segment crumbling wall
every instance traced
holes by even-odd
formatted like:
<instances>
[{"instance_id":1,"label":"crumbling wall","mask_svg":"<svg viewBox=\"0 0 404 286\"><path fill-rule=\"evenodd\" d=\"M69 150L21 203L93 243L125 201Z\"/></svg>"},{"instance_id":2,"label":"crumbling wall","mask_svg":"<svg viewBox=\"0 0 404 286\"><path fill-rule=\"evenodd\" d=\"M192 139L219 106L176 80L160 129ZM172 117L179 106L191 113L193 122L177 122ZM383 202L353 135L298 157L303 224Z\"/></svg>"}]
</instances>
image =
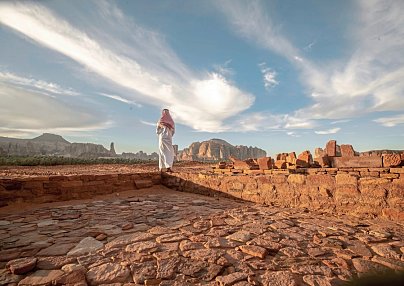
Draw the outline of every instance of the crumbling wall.
<instances>
[{"instance_id":1,"label":"crumbling wall","mask_svg":"<svg viewBox=\"0 0 404 286\"><path fill-rule=\"evenodd\" d=\"M123 191L145 188L162 183L160 173L155 173L119 174L90 175L45 176L21 178L4 178L0 179L0 207L15 203L27 202L38 203L61 201L75 199L87 199L99 195L108 194Z\"/></svg>"},{"instance_id":2,"label":"crumbling wall","mask_svg":"<svg viewBox=\"0 0 404 286\"><path fill-rule=\"evenodd\" d=\"M189 173L183 173L163 174L162 183L166 186L175 190L203 194L213 196L228 195L245 200L263 204L290 207L306 208L310 210L319 210L331 213L354 215L364 217L381 217L397 221L404 221L404 168L363 168L353 169L320 168L316 169L301 169L293 173L288 170L269 170L265 173L258 173L260 170L250 171L256 174L241 174L237 175L230 173L226 174L208 173L201 174Z\"/></svg>"},{"instance_id":3,"label":"crumbling wall","mask_svg":"<svg viewBox=\"0 0 404 286\"><path fill-rule=\"evenodd\" d=\"M317 210L337 214L346 214L364 217L380 217L396 221L404 221L404 168L304 168L293 170L237 170L236 174L234 169L216 169L212 172L199 173L181 172L171 174L149 173L93 175L47 176L22 178L0 178L0 206L21 202L41 203L77 199L87 199L99 195L129 190L145 188L160 184L176 190L211 196L229 196L262 204L289 207L306 208L310 210Z\"/></svg>"}]
</instances>

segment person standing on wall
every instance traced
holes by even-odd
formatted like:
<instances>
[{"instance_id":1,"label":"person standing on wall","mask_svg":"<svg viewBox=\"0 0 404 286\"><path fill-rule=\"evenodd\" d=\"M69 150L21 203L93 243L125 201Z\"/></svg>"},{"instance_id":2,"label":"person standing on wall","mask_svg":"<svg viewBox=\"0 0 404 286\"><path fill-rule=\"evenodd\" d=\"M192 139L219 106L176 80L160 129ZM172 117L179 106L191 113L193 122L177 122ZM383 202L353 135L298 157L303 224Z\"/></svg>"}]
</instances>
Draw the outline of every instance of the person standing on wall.
<instances>
[{"instance_id":1,"label":"person standing on wall","mask_svg":"<svg viewBox=\"0 0 404 286\"><path fill-rule=\"evenodd\" d=\"M156 133L157 133L159 140L159 169L161 172L164 168L168 172L172 172L172 168L175 154L174 149L172 143L172 137L175 132L175 125L173 120L170 114L168 109L162 109L162 115L160 119L157 123Z\"/></svg>"}]
</instances>

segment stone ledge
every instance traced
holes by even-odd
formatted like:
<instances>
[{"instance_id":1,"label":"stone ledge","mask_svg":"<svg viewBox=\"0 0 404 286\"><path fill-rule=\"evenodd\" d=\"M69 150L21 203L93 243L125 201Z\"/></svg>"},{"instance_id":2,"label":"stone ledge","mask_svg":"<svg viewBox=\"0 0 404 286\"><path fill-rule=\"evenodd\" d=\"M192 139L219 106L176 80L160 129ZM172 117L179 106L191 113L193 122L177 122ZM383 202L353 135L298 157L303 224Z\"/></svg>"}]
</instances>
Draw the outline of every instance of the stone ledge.
<instances>
[{"instance_id":1,"label":"stone ledge","mask_svg":"<svg viewBox=\"0 0 404 286\"><path fill-rule=\"evenodd\" d=\"M108 174L94 175L61 175L17 178L4 178L0 179L0 208L14 203L29 202L40 203L44 202L63 201L73 199L84 199L93 197L95 194L100 195L123 191L147 188L161 183L161 175L157 172L149 173Z\"/></svg>"}]
</instances>

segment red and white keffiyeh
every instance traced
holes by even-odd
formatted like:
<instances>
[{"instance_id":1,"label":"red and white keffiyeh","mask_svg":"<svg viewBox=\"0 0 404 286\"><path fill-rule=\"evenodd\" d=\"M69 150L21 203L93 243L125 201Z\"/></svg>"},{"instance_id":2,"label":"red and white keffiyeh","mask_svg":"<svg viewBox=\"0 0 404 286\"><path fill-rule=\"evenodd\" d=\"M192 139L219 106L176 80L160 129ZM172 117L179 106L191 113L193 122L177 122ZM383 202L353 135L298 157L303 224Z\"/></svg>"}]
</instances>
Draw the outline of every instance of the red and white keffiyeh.
<instances>
[{"instance_id":1,"label":"red and white keffiyeh","mask_svg":"<svg viewBox=\"0 0 404 286\"><path fill-rule=\"evenodd\" d=\"M168 109L164 109L162 112L162 115L158 123L166 126L173 130L174 130L175 126L174 122L170 114Z\"/></svg>"}]
</instances>

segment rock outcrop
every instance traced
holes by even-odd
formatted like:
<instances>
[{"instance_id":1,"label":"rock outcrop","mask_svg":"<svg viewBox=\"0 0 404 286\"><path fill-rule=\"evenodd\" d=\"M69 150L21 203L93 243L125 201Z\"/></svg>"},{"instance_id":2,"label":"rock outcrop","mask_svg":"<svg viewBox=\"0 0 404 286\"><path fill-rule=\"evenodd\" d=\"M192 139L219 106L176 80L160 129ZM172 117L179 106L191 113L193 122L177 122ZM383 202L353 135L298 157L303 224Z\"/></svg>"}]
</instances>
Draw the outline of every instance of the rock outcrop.
<instances>
[{"instance_id":1,"label":"rock outcrop","mask_svg":"<svg viewBox=\"0 0 404 286\"><path fill-rule=\"evenodd\" d=\"M155 152L154 152L149 155L146 153L142 151L140 151L136 153L129 152L127 153L123 152L120 158L129 159L148 160L158 160L159 158L158 154Z\"/></svg>"},{"instance_id":2,"label":"rock outcrop","mask_svg":"<svg viewBox=\"0 0 404 286\"><path fill-rule=\"evenodd\" d=\"M101 145L100 144L86 143L71 143L70 148L66 148L67 153L72 157L92 158L103 157L108 157L113 156L110 151L105 148Z\"/></svg>"},{"instance_id":3,"label":"rock outcrop","mask_svg":"<svg viewBox=\"0 0 404 286\"><path fill-rule=\"evenodd\" d=\"M110 147L110 154L113 156L117 155L116 154L114 146L114 144L115 143L111 142Z\"/></svg>"},{"instance_id":4,"label":"rock outcrop","mask_svg":"<svg viewBox=\"0 0 404 286\"><path fill-rule=\"evenodd\" d=\"M192 143L189 147L182 150L178 152L178 160L197 161L208 161L225 160L229 160L231 156L240 160L244 160L250 158L258 158L266 156L266 152L263 150L256 147L238 146L234 146L227 142L223 140L219 139L211 139L211 140L200 142L196 142Z\"/></svg>"},{"instance_id":5,"label":"rock outcrop","mask_svg":"<svg viewBox=\"0 0 404 286\"><path fill-rule=\"evenodd\" d=\"M5 156L58 156L73 157L88 158L107 157L116 156L113 143L111 143L111 151L99 144L87 143L71 143L63 138L62 136L48 133L45 133L33 139L21 139L4 137L0 137L0 155Z\"/></svg>"}]
</instances>

